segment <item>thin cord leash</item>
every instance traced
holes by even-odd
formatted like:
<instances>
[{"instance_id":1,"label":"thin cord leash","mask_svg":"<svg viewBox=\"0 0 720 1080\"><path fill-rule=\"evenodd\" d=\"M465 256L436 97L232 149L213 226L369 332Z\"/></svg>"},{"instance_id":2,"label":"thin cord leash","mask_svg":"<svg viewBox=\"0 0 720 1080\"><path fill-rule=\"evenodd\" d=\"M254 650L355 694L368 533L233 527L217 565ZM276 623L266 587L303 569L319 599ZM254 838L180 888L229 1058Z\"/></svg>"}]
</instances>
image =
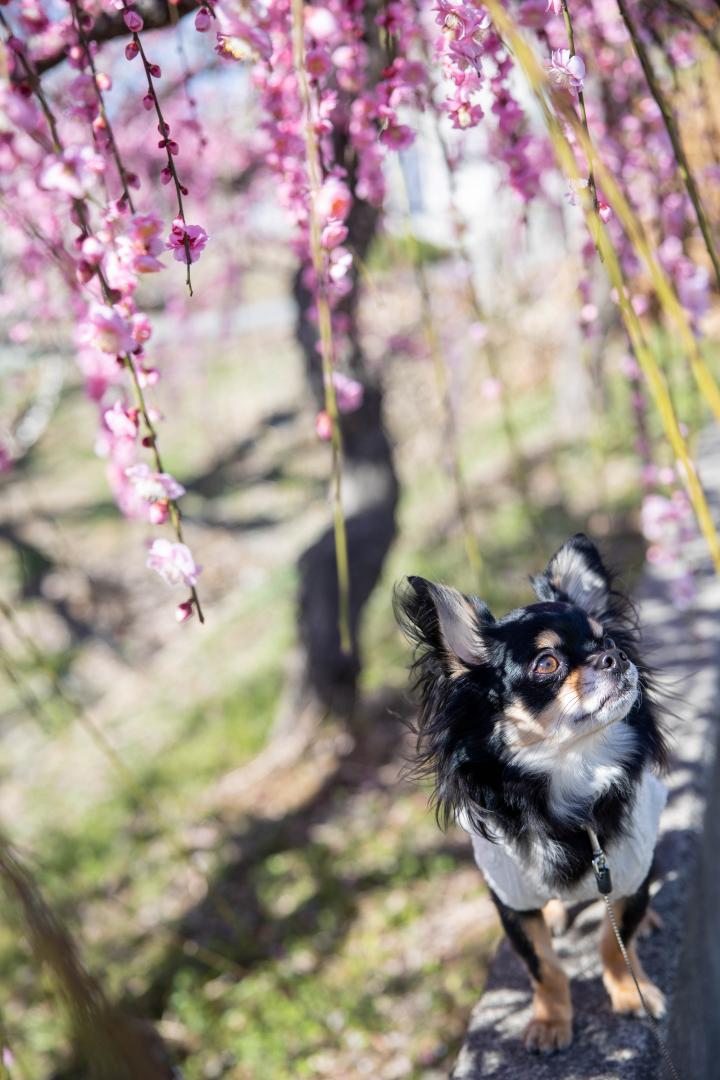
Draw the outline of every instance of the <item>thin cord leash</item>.
<instances>
[{"instance_id":1,"label":"thin cord leash","mask_svg":"<svg viewBox=\"0 0 720 1080\"><path fill-rule=\"evenodd\" d=\"M667 1066L673 1080L681 1079L670 1055L669 1050L660 1032L659 1024L649 1009L620 933L610 899L612 888L611 875L606 856L599 842L597 834L587 825L586 830L590 840L592 851L592 864L599 893L605 903L611 927L624 961L633 981L642 1005Z\"/></svg>"}]
</instances>

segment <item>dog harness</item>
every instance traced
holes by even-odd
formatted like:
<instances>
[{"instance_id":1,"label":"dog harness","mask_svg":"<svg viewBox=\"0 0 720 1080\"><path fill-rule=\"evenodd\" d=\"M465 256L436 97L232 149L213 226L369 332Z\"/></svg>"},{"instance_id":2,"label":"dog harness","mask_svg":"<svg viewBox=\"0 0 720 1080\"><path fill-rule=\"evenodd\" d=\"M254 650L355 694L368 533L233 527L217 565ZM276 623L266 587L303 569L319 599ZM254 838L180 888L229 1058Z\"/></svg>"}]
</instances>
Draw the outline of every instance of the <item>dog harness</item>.
<instances>
[{"instance_id":1,"label":"dog harness","mask_svg":"<svg viewBox=\"0 0 720 1080\"><path fill-rule=\"evenodd\" d=\"M460 814L457 821L471 836L476 864L482 872L488 885L506 906L519 912L542 908L550 899L556 898L570 904L596 899L598 890L591 868L582 879L569 888L554 888L545 883L543 870L544 854L552 840L539 841L529 850L519 851L501 836L493 843L474 830L466 815ZM649 872L655 848L661 813L667 798L667 787L646 769L639 783L635 804L623 834L606 847L608 862L612 866L613 896L619 898L632 895L637 891Z\"/></svg>"}]
</instances>

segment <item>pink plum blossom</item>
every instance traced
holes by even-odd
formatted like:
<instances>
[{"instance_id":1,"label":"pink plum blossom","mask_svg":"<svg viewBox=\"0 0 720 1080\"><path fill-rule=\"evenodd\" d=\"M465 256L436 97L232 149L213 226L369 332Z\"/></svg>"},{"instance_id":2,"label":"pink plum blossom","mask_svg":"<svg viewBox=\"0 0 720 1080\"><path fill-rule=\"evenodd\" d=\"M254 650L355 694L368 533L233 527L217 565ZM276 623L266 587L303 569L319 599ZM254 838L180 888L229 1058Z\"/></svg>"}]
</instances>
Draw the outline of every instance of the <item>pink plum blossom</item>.
<instances>
[{"instance_id":1,"label":"pink plum blossom","mask_svg":"<svg viewBox=\"0 0 720 1080\"><path fill-rule=\"evenodd\" d=\"M320 48L315 48L308 51L306 55L306 69L310 77L314 79L320 79L328 75L332 68L331 61L326 49Z\"/></svg>"},{"instance_id":2,"label":"pink plum blossom","mask_svg":"<svg viewBox=\"0 0 720 1080\"><path fill-rule=\"evenodd\" d=\"M140 498L150 503L165 500L176 500L185 494L185 488L169 474L164 472L155 472L145 463L141 463L125 468L125 474L131 482Z\"/></svg>"},{"instance_id":3,"label":"pink plum blossom","mask_svg":"<svg viewBox=\"0 0 720 1080\"><path fill-rule=\"evenodd\" d=\"M415 135L412 129L406 125L395 123L389 123L383 130L380 135L380 140L383 144L396 150L405 149L414 143Z\"/></svg>"},{"instance_id":4,"label":"pink plum blossom","mask_svg":"<svg viewBox=\"0 0 720 1080\"><path fill-rule=\"evenodd\" d=\"M105 163L102 157L89 146L73 146L67 148L46 166L40 177L40 185L46 190L55 190L63 192L75 199L81 199L92 191L97 179L105 170Z\"/></svg>"},{"instance_id":5,"label":"pink plum blossom","mask_svg":"<svg viewBox=\"0 0 720 1080\"><path fill-rule=\"evenodd\" d=\"M337 371L332 376L339 413L345 414L353 412L360 408L363 402L364 394L363 384Z\"/></svg>"},{"instance_id":6,"label":"pink plum blossom","mask_svg":"<svg viewBox=\"0 0 720 1080\"><path fill-rule=\"evenodd\" d=\"M99 265L105 253L105 247L97 237L93 236L87 236L83 241L81 247L83 258L90 266L94 267Z\"/></svg>"},{"instance_id":7,"label":"pink plum blossom","mask_svg":"<svg viewBox=\"0 0 720 1080\"><path fill-rule=\"evenodd\" d=\"M453 127L462 130L476 125L483 117L484 113L482 107L477 103L473 104L464 100L455 100L444 103L444 107L450 117Z\"/></svg>"},{"instance_id":8,"label":"pink plum blossom","mask_svg":"<svg viewBox=\"0 0 720 1080\"><path fill-rule=\"evenodd\" d=\"M189 548L183 543L176 543L163 538L156 538L150 548L147 561L148 568L155 570L168 585L172 586L181 584L191 588L195 586L202 568L196 564Z\"/></svg>"},{"instance_id":9,"label":"pink plum blossom","mask_svg":"<svg viewBox=\"0 0 720 1080\"><path fill-rule=\"evenodd\" d=\"M316 211L322 223L332 220L344 221L347 217L352 204L352 195L346 183L334 176L330 176L325 180L316 198Z\"/></svg>"},{"instance_id":10,"label":"pink plum blossom","mask_svg":"<svg viewBox=\"0 0 720 1080\"><path fill-rule=\"evenodd\" d=\"M107 353L91 348L83 348L76 353L76 362L84 377L85 390L91 400L101 401L109 387L122 379L122 372L113 356Z\"/></svg>"},{"instance_id":11,"label":"pink plum blossom","mask_svg":"<svg viewBox=\"0 0 720 1080\"><path fill-rule=\"evenodd\" d=\"M172 229L166 244L166 248L173 251L175 260L183 262L187 259L191 262L197 262L209 238L204 228L196 225L186 225L180 217L173 220Z\"/></svg>"},{"instance_id":12,"label":"pink plum blossom","mask_svg":"<svg viewBox=\"0 0 720 1080\"><path fill-rule=\"evenodd\" d=\"M273 52L272 40L267 32L256 26L252 26L233 15L229 18L225 18L228 14L226 9L221 9L221 24L225 29L217 34L216 52L225 59L230 59L243 62L263 60L269 60Z\"/></svg>"},{"instance_id":13,"label":"pink plum blossom","mask_svg":"<svg viewBox=\"0 0 720 1080\"><path fill-rule=\"evenodd\" d=\"M332 281L337 283L348 274L352 266L353 258L351 252L340 246L333 249L330 253L328 273Z\"/></svg>"},{"instance_id":14,"label":"pink plum blossom","mask_svg":"<svg viewBox=\"0 0 720 1080\"><path fill-rule=\"evenodd\" d=\"M318 41L324 41L332 38L338 29L338 23L334 14L327 8L322 6L308 5L305 9L305 25L308 32Z\"/></svg>"},{"instance_id":15,"label":"pink plum blossom","mask_svg":"<svg viewBox=\"0 0 720 1080\"><path fill-rule=\"evenodd\" d=\"M116 308L107 305L95 304L88 311L86 318L79 324L77 336L80 345L88 345L103 352L120 355L130 352L135 347L130 324Z\"/></svg>"},{"instance_id":16,"label":"pink plum blossom","mask_svg":"<svg viewBox=\"0 0 720 1080\"><path fill-rule=\"evenodd\" d=\"M321 238L321 244L325 249L330 250L339 246L347 238L348 232L348 228L341 222L337 220L331 220L325 226L322 231Z\"/></svg>"},{"instance_id":17,"label":"pink plum blossom","mask_svg":"<svg viewBox=\"0 0 720 1080\"><path fill-rule=\"evenodd\" d=\"M148 317L145 313L137 312L131 316L130 323L133 340L136 344L141 346L151 338L152 334L152 325Z\"/></svg>"},{"instance_id":18,"label":"pink plum blossom","mask_svg":"<svg viewBox=\"0 0 720 1080\"><path fill-rule=\"evenodd\" d=\"M557 87L568 90L576 94L582 91L586 71L584 62L580 56L571 54L569 49L561 49L552 52L549 73L550 80Z\"/></svg>"},{"instance_id":19,"label":"pink plum blossom","mask_svg":"<svg viewBox=\"0 0 720 1080\"><path fill-rule=\"evenodd\" d=\"M116 239L116 248L119 259L134 271L141 274L152 273L164 269L163 263L156 257L165 250L161 235L163 224L158 215L151 213L136 214L131 218L127 232Z\"/></svg>"},{"instance_id":20,"label":"pink plum blossom","mask_svg":"<svg viewBox=\"0 0 720 1080\"><path fill-rule=\"evenodd\" d=\"M120 401L116 401L112 408L105 411L103 415L104 422L112 434L117 438L134 440L137 436L138 432L137 420L136 416L128 412Z\"/></svg>"}]
</instances>

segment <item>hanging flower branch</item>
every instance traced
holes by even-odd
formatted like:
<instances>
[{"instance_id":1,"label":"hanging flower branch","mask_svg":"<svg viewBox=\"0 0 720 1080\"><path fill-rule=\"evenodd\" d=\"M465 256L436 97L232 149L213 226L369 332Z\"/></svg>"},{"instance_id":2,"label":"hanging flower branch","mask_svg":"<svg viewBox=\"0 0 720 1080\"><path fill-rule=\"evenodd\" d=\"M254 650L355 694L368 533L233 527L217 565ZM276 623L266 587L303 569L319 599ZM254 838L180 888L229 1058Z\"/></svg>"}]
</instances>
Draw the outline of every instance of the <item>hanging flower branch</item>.
<instances>
[{"instance_id":1,"label":"hanging flower branch","mask_svg":"<svg viewBox=\"0 0 720 1080\"><path fill-rule=\"evenodd\" d=\"M37 186L55 200L52 212L63 218L63 201L70 197L74 222L81 230L74 244L75 289L73 298L77 323L78 363L89 379L89 390L101 408L101 445L109 460L109 473L119 505L130 517L142 513L153 525L171 521L177 542L154 540L148 564L172 584L185 584L191 595L177 609L177 618L183 622L194 611L204 620L196 587L199 570L184 542L178 499L185 491L164 469L155 424L156 413L145 402L144 387L155 385L160 373L146 364L144 347L153 332L148 317L137 310L133 296L140 275L164 269L157 256L163 251L159 235L163 223L152 214L136 214L129 188L138 184L135 175L123 165L102 94L110 82L97 71L85 30L86 17L79 2L72 0L72 26L76 33L74 63L82 71L73 84L81 105L76 107L81 117L92 121L93 147L64 144L59 124L24 44L13 32L1 9L0 20L14 64L12 70L17 92L34 94L47 124L47 135L32 114L24 115L25 129L43 153L37 164ZM121 198L102 209L97 230L92 227L96 182L106 171L105 153L114 159L122 190ZM128 373L135 402L131 408L118 399L109 409L104 403L105 391L115 382L118 369ZM137 442L151 451L155 471L135 461Z\"/></svg>"},{"instance_id":2,"label":"hanging flower branch","mask_svg":"<svg viewBox=\"0 0 720 1080\"><path fill-rule=\"evenodd\" d=\"M161 78L160 65L149 61L140 37L144 24L143 18L135 8L133 0L122 0L125 4L123 15L125 24L133 36L125 51L126 59L132 60L139 54L145 73L148 91L143 98L143 107L149 111L154 109L157 118L160 137L157 148L165 150L167 163L159 175L163 184L174 183L178 211L167 242L168 249L172 250L175 258L186 263L186 282L189 294L193 295L191 279L191 264L199 258L207 242L207 234L201 226L187 225L182 198L188 195L188 189L179 179L175 159L179 152L179 145L171 135L170 127L163 115L156 89L155 82Z\"/></svg>"},{"instance_id":3,"label":"hanging flower branch","mask_svg":"<svg viewBox=\"0 0 720 1080\"><path fill-rule=\"evenodd\" d=\"M593 242L600 252L617 299L632 346L648 385L688 490L691 502L717 571L720 572L720 540L675 411L665 378L648 344L639 318L631 301L627 282L617 253L598 213L591 202L584 207ZM546 79L532 52L520 36L497 0L486 0L494 22L511 44L516 57L542 109L559 163L571 180L576 182L581 179L574 152L564 133L559 121L546 100ZM619 215L637 227L633 214L600 160L596 158L599 177ZM573 125L573 132L585 154L590 155L581 125ZM555 102L565 121L572 121L572 115L563 109L562 103Z\"/></svg>"},{"instance_id":4,"label":"hanging flower branch","mask_svg":"<svg viewBox=\"0 0 720 1080\"><path fill-rule=\"evenodd\" d=\"M703 399L720 418L720 390L698 344L712 286L706 264L692 257L694 238L702 238L718 284L720 269L708 199L692 169L655 58L662 51L667 70L690 65L704 46L717 52L717 27L713 4L684 5L609 3L394 0L388 4L257 0L145 5L142 0L69 0L64 14L50 18L41 0L16 5L0 4L11 81L0 88L3 112L0 210L12 236L14 279L29 285L22 319L11 329L18 339L31 333L33 317L67 319L67 292L76 329L77 360L100 415L99 447L106 454L112 491L123 512L157 525L172 524L174 540L154 540L149 566L190 592L177 617L197 611L197 566L184 543L178 501L183 489L164 469L158 446L158 414L147 399L160 374L146 352L153 327L135 299L143 275L161 271L166 253L185 265L188 293L193 291L191 268L207 247L207 230L186 217L188 190L209 206L219 159L229 147L249 170L272 175L276 192L294 227L293 244L313 298L326 403L316 419L317 433L331 442L334 510L343 645L349 644L347 559L342 519L340 415L362 405L362 387L352 376L344 301L358 276L349 230L357 199L382 207L386 197L385 158L412 145L418 113L434 106L429 88L436 86L443 131L495 164L519 200L519 213L547 194L559 154L571 191L589 221L581 289L584 333L595 333L598 308L591 302L599 252L613 264L605 268L639 363L711 547L711 526L676 412L648 342L648 319L659 311L681 348ZM222 61L247 63L260 121L239 133L211 132L212 118L203 113L202 153L179 157L183 128L198 131L199 114L192 102L177 103L187 89L188 65L184 58L176 92L161 72L146 32L164 25L171 36L184 16ZM98 49L115 37L129 62L117 84L136 74L144 85L131 88L157 122L157 148L132 145L124 121L140 130L135 115L115 111L109 54ZM539 132L517 89L517 73L528 76L548 124L550 138ZM39 75L62 62L72 74L53 96L47 94ZM157 149L161 151L160 183L169 186L173 205L171 224L156 204ZM64 293L52 288L46 266L56 266ZM384 62L378 62L377 36L385 46ZM484 132L482 151L471 134ZM6 311L23 306L10 296Z\"/></svg>"}]
</instances>

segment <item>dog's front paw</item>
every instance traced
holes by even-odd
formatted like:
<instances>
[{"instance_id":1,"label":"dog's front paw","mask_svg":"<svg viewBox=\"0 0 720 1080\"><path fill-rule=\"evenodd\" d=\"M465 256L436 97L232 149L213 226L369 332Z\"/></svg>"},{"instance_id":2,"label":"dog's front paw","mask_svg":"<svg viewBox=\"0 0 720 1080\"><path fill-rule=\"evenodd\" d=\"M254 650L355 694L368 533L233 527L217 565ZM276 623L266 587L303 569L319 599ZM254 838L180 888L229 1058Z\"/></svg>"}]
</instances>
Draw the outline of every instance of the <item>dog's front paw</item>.
<instances>
[{"instance_id":1,"label":"dog's front paw","mask_svg":"<svg viewBox=\"0 0 720 1080\"><path fill-rule=\"evenodd\" d=\"M527 1025L524 1035L524 1045L527 1050L534 1053L552 1053L568 1048L572 1041L572 1021L563 1019L532 1019Z\"/></svg>"},{"instance_id":2,"label":"dog's front paw","mask_svg":"<svg viewBox=\"0 0 720 1080\"><path fill-rule=\"evenodd\" d=\"M629 978L618 980L605 978L604 982L610 998L613 1011L622 1014L630 1014L642 1017L645 1013L642 1002L633 981ZM640 980L639 984L642 991L643 998L651 1015L656 1019L660 1019L665 1015L666 1007L665 997L661 990L652 983L646 980Z\"/></svg>"}]
</instances>

